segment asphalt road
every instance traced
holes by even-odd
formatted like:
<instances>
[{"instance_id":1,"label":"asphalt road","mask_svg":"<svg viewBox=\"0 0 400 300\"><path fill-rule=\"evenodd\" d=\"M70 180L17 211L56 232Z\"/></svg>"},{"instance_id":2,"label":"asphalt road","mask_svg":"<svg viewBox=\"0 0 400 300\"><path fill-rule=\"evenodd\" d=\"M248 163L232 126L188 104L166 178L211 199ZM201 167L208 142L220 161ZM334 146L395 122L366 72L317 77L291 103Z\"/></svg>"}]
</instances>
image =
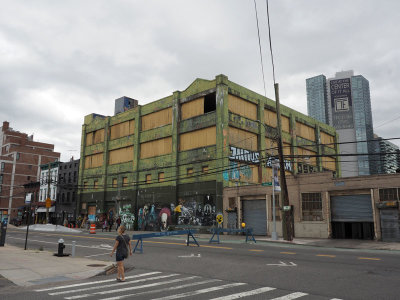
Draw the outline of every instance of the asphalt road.
<instances>
[{"instance_id":1,"label":"asphalt road","mask_svg":"<svg viewBox=\"0 0 400 300\"><path fill-rule=\"evenodd\" d=\"M201 247L193 246L187 247L183 235L175 238L155 238L143 241L144 254L136 253L126 261L125 265L129 268L136 267L127 272L129 282L123 284L114 282L115 275L90 278L84 287L60 287L61 283L22 289L12 292L12 299L25 299L29 294L29 299L77 299L83 296L93 299L101 299L126 295L130 299L151 299L176 295L190 299L211 299L229 295L238 295L220 299L236 299L235 297L247 295L249 299L310 299L399 299L400 269L400 253L387 251L355 250L313 247L294 245L286 245L261 242L254 244L246 244L242 241L233 243L210 244L206 241L200 241ZM77 242L76 255L103 260L111 260L109 254L115 241L115 232L109 233L99 232L95 235L83 234L29 232L28 248L35 249L42 247L47 250L56 252L58 239L63 238L67 246L66 252L70 252L72 240ZM24 232L17 230L7 230L7 243L20 247L24 247L25 237Z\"/></svg>"}]
</instances>

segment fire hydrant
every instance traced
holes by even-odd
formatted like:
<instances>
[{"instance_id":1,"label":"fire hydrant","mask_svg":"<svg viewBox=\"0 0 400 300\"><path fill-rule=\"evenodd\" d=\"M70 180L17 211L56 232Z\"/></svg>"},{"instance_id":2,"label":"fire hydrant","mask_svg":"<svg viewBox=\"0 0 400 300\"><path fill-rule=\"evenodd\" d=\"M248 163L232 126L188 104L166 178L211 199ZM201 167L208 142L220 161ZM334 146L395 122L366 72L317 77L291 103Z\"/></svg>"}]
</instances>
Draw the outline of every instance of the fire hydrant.
<instances>
[{"instance_id":1,"label":"fire hydrant","mask_svg":"<svg viewBox=\"0 0 400 300\"><path fill-rule=\"evenodd\" d=\"M64 246L64 241L61 237L58 241L58 251L57 256L59 257L63 257L64 255L63 250L64 252L65 244Z\"/></svg>"}]
</instances>

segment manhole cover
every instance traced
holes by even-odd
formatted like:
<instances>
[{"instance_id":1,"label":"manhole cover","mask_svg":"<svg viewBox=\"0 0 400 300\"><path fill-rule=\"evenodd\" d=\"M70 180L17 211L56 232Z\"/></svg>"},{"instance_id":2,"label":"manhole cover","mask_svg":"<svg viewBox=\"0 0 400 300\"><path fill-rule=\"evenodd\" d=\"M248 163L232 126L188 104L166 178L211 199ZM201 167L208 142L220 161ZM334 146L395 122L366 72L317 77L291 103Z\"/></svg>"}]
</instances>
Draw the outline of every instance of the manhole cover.
<instances>
[{"instance_id":1,"label":"manhole cover","mask_svg":"<svg viewBox=\"0 0 400 300\"><path fill-rule=\"evenodd\" d=\"M86 266L90 267L102 267L107 265L104 264L90 264Z\"/></svg>"}]
</instances>

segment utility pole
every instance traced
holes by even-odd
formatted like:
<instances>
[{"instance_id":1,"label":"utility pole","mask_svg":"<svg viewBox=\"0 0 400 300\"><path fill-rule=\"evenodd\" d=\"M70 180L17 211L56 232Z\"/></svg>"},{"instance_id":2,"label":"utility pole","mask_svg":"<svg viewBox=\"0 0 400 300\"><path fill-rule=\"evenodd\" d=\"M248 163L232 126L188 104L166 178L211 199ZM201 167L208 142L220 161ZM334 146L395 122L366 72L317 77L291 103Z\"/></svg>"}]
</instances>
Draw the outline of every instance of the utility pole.
<instances>
[{"instance_id":1,"label":"utility pole","mask_svg":"<svg viewBox=\"0 0 400 300\"><path fill-rule=\"evenodd\" d=\"M286 180L284 162L283 152L282 133L281 115L280 111L279 90L279 84L275 82L274 86L275 94L276 106L278 137L278 152L280 171L280 178L281 192L282 206L289 206L289 200ZM293 237L291 219L291 215L290 211L282 210L283 217L282 220L282 227L283 237L285 240L292 241Z\"/></svg>"}]
</instances>

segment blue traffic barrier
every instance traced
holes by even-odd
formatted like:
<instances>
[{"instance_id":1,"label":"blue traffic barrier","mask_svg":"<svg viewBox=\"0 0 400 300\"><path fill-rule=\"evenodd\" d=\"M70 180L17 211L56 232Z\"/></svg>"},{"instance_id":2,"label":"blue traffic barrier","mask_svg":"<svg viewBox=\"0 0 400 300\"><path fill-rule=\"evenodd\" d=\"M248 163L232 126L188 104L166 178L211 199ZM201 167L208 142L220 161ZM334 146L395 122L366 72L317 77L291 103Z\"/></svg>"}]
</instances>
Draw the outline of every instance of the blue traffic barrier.
<instances>
[{"instance_id":1,"label":"blue traffic barrier","mask_svg":"<svg viewBox=\"0 0 400 300\"><path fill-rule=\"evenodd\" d=\"M187 246L189 246L189 244L195 244L199 245L196 239L193 234L193 233L197 233L198 230L194 229L189 229L187 230L170 231L162 232L155 232L151 233L137 234L132 236L132 240L137 240L137 242L133 251L134 254L136 250L137 250L143 253L143 239L148 238L179 235L187 235ZM190 241L190 238L194 239L192 240L194 241ZM140 242L140 247L139 245Z\"/></svg>"},{"instance_id":2,"label":"blue traffic barrier","mask_svg":"<svg viewBox=\"0 0 400 300\"><path fill-rule=\"evenodd\" d=\"M256 243L256 241L252 232L254 230L251 228L236 229L222 228L211 228L209 231L213 234L209 242L210 243L214 242L219 244L220 242L219 236L221 232L222 233L226 232L229 233L246 233L246 244L250 238L252 240ZM214 240L215 235L217 235L217 240Z\"/></svg>"}]
</instances>

